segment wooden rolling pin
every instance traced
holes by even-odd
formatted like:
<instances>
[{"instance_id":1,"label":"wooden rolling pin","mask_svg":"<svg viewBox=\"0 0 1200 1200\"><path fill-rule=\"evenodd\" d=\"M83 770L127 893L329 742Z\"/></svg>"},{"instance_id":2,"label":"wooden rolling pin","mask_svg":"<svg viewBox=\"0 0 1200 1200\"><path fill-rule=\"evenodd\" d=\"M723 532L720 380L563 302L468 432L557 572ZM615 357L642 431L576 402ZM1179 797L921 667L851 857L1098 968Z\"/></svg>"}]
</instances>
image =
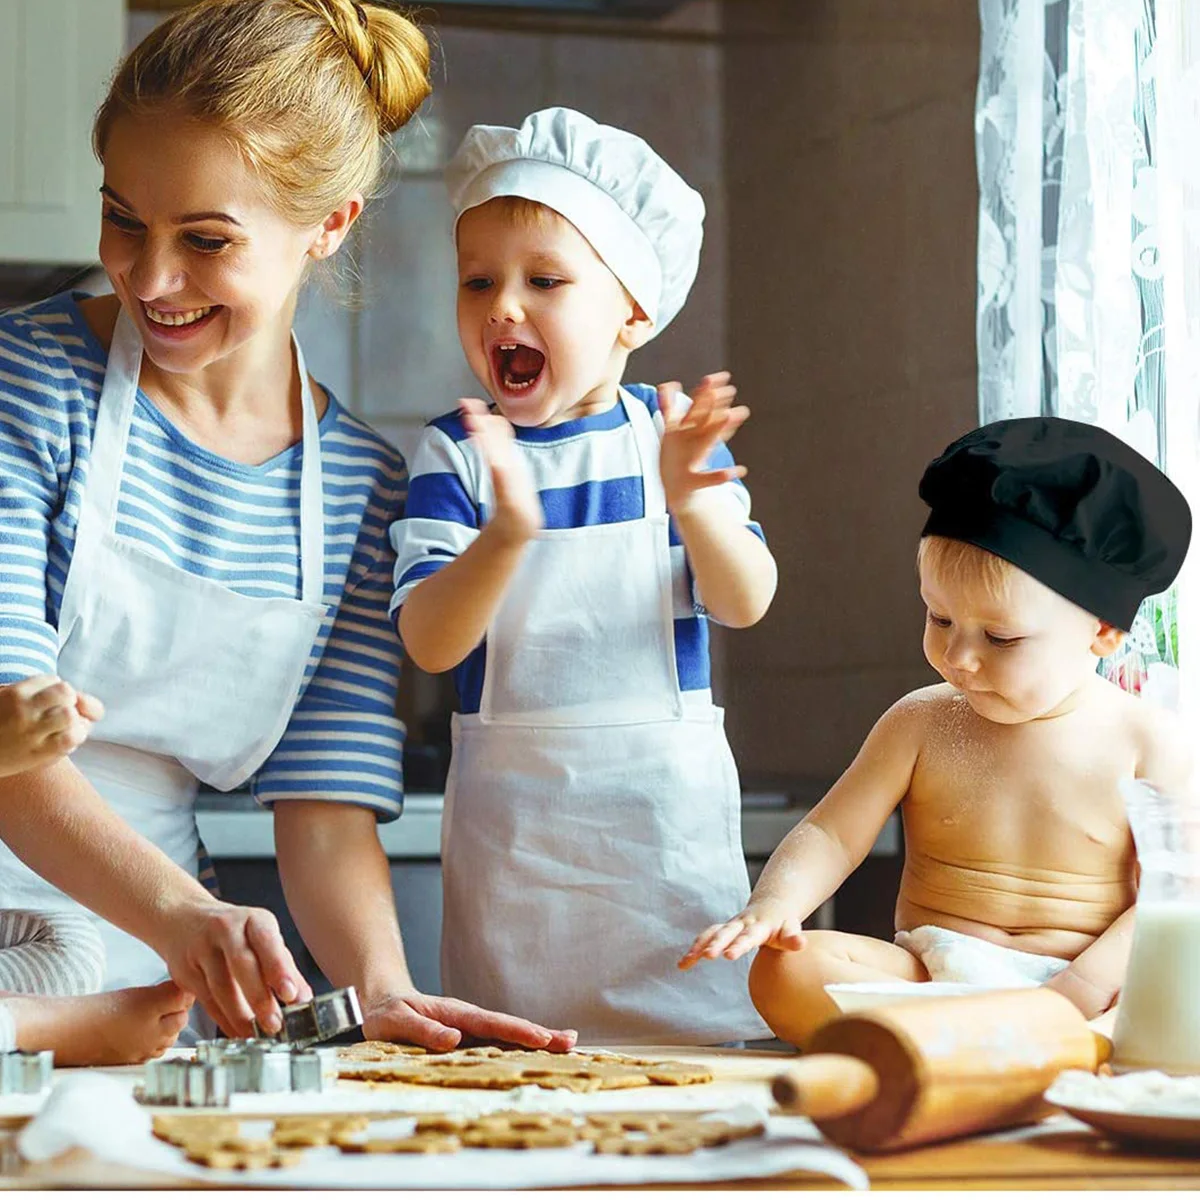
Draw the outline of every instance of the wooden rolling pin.
<instances>
[{"instance_id":1,"label":"wooden rolling pin","mask_svg":"<svg viewBox=\"0 0 1200 1200\"><path fill-rule=\"evenodd\" d=\"M1060 1071L1073 1068L1094 1071L1107 1057L1110 1043L1091 1029L1080 1012L1063 995L1043 988L924 1000L876 1008L838 1018L818 1031L795 1067L775 1078L772 1092L783 1111L809 1116L828 1139L842 1146L865 1151L893 1150L981 1131L1027 1123L1049 1111L1041 1096Z\"/></svg>"}]
</instances>

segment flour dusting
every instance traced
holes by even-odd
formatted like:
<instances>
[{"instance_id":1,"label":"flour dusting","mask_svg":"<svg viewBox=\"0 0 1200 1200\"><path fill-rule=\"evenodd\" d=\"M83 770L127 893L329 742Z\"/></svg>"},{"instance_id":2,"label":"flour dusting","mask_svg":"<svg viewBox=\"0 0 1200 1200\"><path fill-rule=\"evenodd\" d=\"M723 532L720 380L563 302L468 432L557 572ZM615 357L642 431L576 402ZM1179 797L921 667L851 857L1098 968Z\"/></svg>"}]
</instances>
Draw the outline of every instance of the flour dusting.
<instances>
[{"instance_id":1,"label":"flour dusting","mask_svg":"<svg viewBox=\"0 0 1200 1200\"><path fill-rule=\"evenodd\" d=\"M1061 1073L1045 1096L1055 1105L1113 1112L1148 1113L1200 1119L1200 1075L1176 1077L1157 1071L1144 1071L1118 1075L1095 1075L1078 1069Z\"/></svg>"}]
</instances>

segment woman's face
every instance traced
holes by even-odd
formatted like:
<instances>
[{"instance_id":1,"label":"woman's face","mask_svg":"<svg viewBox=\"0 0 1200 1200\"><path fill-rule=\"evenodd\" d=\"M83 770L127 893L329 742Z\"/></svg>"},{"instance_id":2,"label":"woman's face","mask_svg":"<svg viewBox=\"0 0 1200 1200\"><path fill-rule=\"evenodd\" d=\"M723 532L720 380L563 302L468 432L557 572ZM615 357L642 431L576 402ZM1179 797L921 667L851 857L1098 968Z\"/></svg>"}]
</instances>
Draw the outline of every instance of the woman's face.
<instances>
[{"instance_id":1,"label":"woman's face","mask_svg":"<svg viewBox=\"0 0 1200 1200\"><path fill-rule=\"evenodd\" d=\"M175 373L197 372L231 355L260 336L290 330L298 290L306 260L329 253L327 223L310 228L297 227L274 210L254 173L219 128L196 122L123 116L113 123L105 149L100 257L118 298L141 332L147 355L159 369Z\"/></svg>"}]
</instances>

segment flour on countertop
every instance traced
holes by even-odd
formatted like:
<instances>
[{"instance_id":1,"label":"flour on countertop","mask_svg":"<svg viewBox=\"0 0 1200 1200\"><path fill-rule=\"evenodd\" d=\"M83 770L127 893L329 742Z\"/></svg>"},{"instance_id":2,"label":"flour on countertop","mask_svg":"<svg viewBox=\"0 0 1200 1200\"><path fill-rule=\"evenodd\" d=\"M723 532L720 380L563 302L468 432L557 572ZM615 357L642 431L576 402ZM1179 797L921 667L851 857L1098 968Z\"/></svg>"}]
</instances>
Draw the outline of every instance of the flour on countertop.
<instances>
[{"instance_id":1,"label":"flour on countertop","mask_svg":"<svg viewBox=\"0 0 1200 1200\"><path fill-rule=\"evenodd\" d=\"M1061 1073L1046 1095L1051 1103L1085 1109L1102 1109L1117 1112L1146 1112L1200 1118L1200 1075L1176 1077L1157 1071L1143 1071L1111 1076L1093 1075L1085 1071L1072 1070Z\"/></svg>"}]
</instances>

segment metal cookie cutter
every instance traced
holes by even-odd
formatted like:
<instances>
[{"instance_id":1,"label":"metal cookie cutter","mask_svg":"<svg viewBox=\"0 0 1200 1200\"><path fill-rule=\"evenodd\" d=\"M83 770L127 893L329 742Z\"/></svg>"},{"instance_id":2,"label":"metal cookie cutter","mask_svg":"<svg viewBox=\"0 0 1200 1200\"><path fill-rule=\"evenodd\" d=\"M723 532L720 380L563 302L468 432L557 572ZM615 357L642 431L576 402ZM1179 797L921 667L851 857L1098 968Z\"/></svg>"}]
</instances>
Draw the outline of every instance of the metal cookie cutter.
<instances>
[{"instance_id":1,"label":"metal cookie cutter","mask_svg":"<svg viewBox=\"0 0 1200 1200\"><path fill-rule=\"evenodd\" d=\"M0 1094L36 1094L50 1085L54 1060L52 1050L25 1053L20 1051L7 1052L0 1055Z\"/></svg>"},{"instance_id":2,"label":"metal cookie cutter","mask_svg":"<svg viewBox=\"0 0 1200 1200\"><path fill-rule=\"evenodd\" d=\"M295 1050L291 1052L290 1065L290 1087L293 1092L320 1092L324 1090L323 1064L318 1054L310 1050Z\"/></svg>"},{"instance_id":3,"label":"metal cookie cutter","mask_svg":"<svg viewBox=\"0 0 1200 1200\"><path fill-rule=\"evenodd\" d=\"M137 1097L145 1104L198 1107L225 1107L235 1093L275 1094L293 1092L324 1092L337 1086L338 1062L336 1047L311 1047L303 1049L270 1039L237 1040L219 1039L197 1043L195 1063L180 1059L152 1061L146 1064L144 1082Z\"/></svg>"},{"instance_id":4,"label":"metal cookie cutter","mask_svg":"<svg viewBox=\"0 0 1200 1200\"><path fill-rule=\"evenodd\" d=\"M203 1062L190 1062L183 1060L152 1060L146 1064L140 1098L143 1103L187 1107L228 1107L231 1091L229 1070L223 1063Z\"/></svg>"},{"instance_id":5,"label":"metal cookie cutter","mask_svg":"<svg viewBox=\"0 0 1200 1200\"><path fill-rule=\"evenodd\" d=\"M315 997L310 1001L288 1006L282 1009L283 1027L271 1040L288 1043L299 1048L326 1041L361 1025L363 1019L355 988L348 987ZM256 1036L270 1038L271 1035L262 1034L256 1024Z\"/></svg>"},{"instance_id":6,"label":"metal cookie cutter","mask_svg":"<svg viewBox=\"0 0 1200 1200\"><path fill-rule=\"evenodd\" d=\"M291 1053L288 1047L277 1042L257 1043L246 1050L248 1073L246 1091L260 1093L272 1093L287 1092L291 1090Z\"/></svg>"}]
</instances>

